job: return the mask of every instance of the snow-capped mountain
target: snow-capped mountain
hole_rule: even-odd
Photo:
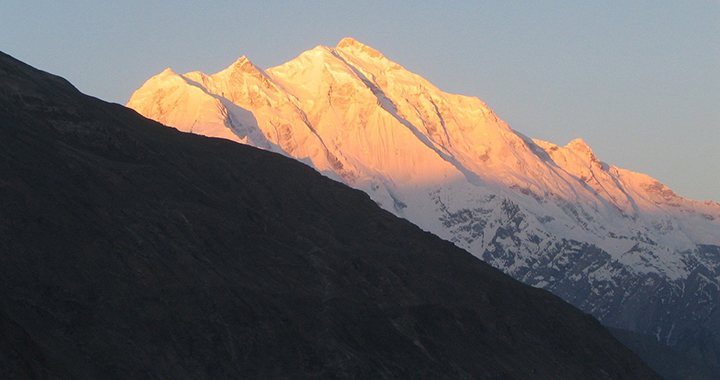
[[[367,192],[378,205],[454,243],[526,283],[550,290],[609,325],[650,334],[673,345],[691,336],[720,334],[720,314],[717,310],[720,285],[720,203],[684,199],[651,177],[601,162],[586,143],[579,138],[564,146],[533,139],[511,129],[477,98],[445,93],[375,50],[348,37],[333,48],[319,46],[282,65],[263,71],[243,56],[226,69],[210,76],[197,71],[180,75],[168,69],[147,81],[132,97],[127,105],[145,116],[187,132],[225,138],[294,157],[330,177]]]

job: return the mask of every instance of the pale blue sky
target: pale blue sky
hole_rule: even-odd
[[[263,69],[280,64],[317,45],[334,46],[342,37],[351,36],[377,49],[391,59],[426,78],[445,91],[480,97],[516,131],[562,145],[581,136],[604,162],[651,175],[685,197],[720,201],[720,1],[458,1],[452,2],[418,1],[312,1],[294,2],[200,1],[178,0],[172,2],[130,1],[63,1],[7,0],[0,2],[0,50],[37,67],[65,77],[85,93],[123,105],[142,83],[168,66],[178,72],[200,70],[209,73],[219,71],[243,54]]]

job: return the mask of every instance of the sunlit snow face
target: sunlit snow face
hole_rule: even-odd
[[[243,56],[226,69],[210,76],[197,72],[180,75],[167,71],[153,78],[134,94],[128,105],[147,116],[189,132],[226,138],[267,149],[301,160],[326,175],[367,192],[379,205],[451,240],[466,233],[460,230],[450,233],[442,218],[465,209],[487,210],[486,195],[498,195],[493,204],[511,198],[540,232],[586,240],[620,255],[642,240],[654,241],[673,251],[691,247],[697,242],[714,243],[719,239],[720,206],[682,199],[650,177],[604,164],[580,138],[563,147],[527,137],[512,130],[479,99],[442,92],[423,78],[408,71],[371,48],[347,38],[334,48],[319,46],[282,65],[262,71]],[[484,232],[468,246],[480,254],[495,231],[487,221]],[[657,267],[671,265],[663,258],[649,258],[658,262]],[[472,218],[486,219],[490,216],[471,212]],[[466,228],[478,229],[477,223]]]

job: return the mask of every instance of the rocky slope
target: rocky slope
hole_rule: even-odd
[[[279,155],[222,140],[181,133],[144,118],[128,109],[84,96],[61,78],[42,73],[0,53],[0,204],[0,370],[4,378],[103,379],[371,378],[588,379],[658,378],[640,360],[618,342],[597,321],[549,293],[519,283],[462,250],[377,207],[367,195],[319,175],[311,168]]]
[[[580,138],[564,146],[533,139],[511,129],[477,98],[445,93],[364,44],[349,38],[332,48],[319,46],[282,65],[265,70],[255,67],[245,56],[218,74],[208,75],[198,72],[176,74],[169,69],[147,81],[132,97],[127,105],[145,116],[185,131],[226,138],[290,156],[310,165],[322,173],[367,193],[380,206],[465,249],[523,282],[552,291],[609,325],[651,335],[672,346],[702,337],[710,342],[701,349],[720,365],[720,315],[717,311],[720,283],[720,203],[684,199],[651,177],[603,163]]]

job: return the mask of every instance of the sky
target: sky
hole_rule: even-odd
[[[110,102],[125,104],[135,89],[168,66],[178,73],[198,70],[210,74],[225,68],[243,54],[262,69],[279,65],[318,45],[334,46],[344,37],[352,37],[382,52],[385,56],[429,80],[444,91],[479,97],[515,130],[525,135],[562,145],[578,137],[584,139],[603,162],[650,175],[683,196],[695,199],[720,201],[720,0],[675,1],[451,1],[272,1],[185,0],[165,1],[73,1],[3,0],[0,4],[0,50],[36,67],[68,79],[83,92]]]

